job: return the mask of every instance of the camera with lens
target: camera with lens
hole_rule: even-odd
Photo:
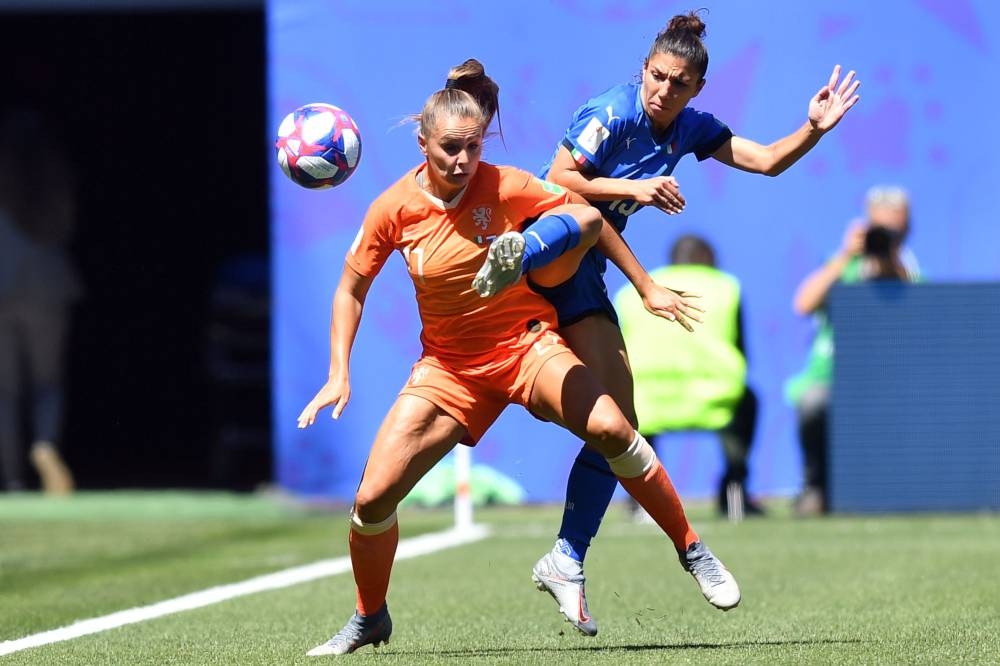
[[[889,258],[893,247],[899,240],[899,233],[896,231],[887,227],[873,224],[869,226],[865,234],[863,251],[865,255],[880,258]]]

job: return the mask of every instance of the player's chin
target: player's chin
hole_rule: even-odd
[[[649,111],[653,121],[658,123],[665,122],[672,120],[673,111],[669,107],[663,106],[654,102],[649,102]]]

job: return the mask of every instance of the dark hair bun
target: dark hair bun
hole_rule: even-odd
[[[699,15],[693,11],[686,14],[682,14],[676,15],[670,19],[667,28],[667,32],[684,32],[689,33],[700,39],[704,38],[706,33],[706,25]]]

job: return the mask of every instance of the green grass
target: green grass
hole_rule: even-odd
[[[590,639],[570,631],[547,596],[534,590],[528,578],[532,563],[551,543],[559,512],[549,507],[481,510],[476,519],[492,526],[494,536],[477,543],[397,563],[389,595],[395,628],[392,643],[376,652],[369,647],[347,658],[351,663],[408,664],[663,664],[939,664],[1000,662],[1000,515],[858,517],[794,520],[778,505],[770,517],[734,525],[715,518],[707,506],[693,506],[694,526],[740,580],[745,600],[737,610],[724,614],[707,605],[656,527],[628,524],[621,508],[612,510],[587,562],[589,608],[600,624],[600,635]],[[272,498],[176,493],[81,494],[64,500],[25,495],[0,498],[0,642],[73,622],[294,566],[346,554],[345,510],[308,510]],[[303,653],[340,628],[353,609],[353,584],[348,574],[276,590],[1,657],[2,664],[316,664]],[[407,510],[399,518],[403,538],[450,525],[450,512]]]

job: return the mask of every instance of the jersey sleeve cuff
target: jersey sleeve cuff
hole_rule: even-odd
[[[595,167],[588,156],[569,138],[565,137],[560,144],[568,150],[573,160],[580,168],[581,172],[590,172],[595,170]]]
[[[698,161],[703,161],[709,157],[734,136],[732,131],[727,126],[709,142],[703,145],[700,150],[696,151],[695,155]]]

